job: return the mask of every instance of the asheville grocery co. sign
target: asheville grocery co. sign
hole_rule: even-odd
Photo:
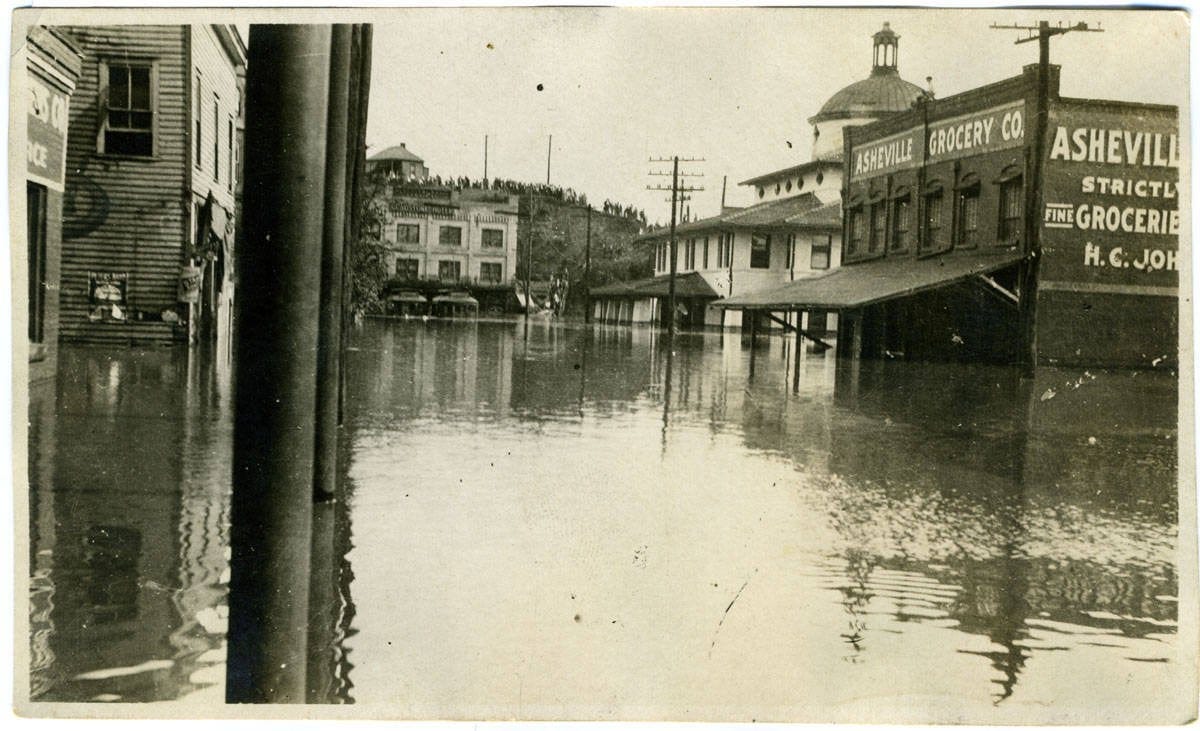
[[[926,158],[929,164],[1019,146],[1024,142],[1025,128],[1024,102],[1019,101],[948,119],[930,123],[926,134],[920,126],[853,148],[851,152],[851,181],[919,166]]]

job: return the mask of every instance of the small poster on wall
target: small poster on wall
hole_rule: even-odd
[[[128,272],[89,272],[89,319],[93,321],[113,320],[120,321],[126,320]]]

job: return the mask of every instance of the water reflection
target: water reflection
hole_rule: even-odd
[[[750,342],[734,333],[679,333],[672,342],[650,329],[518,322],[370,322],[356,333],[348,365],[347,424],[342,436],[344,500],[318,507],[314,520],[309,702],[400,703],[402,716],[588,717],[607,707],[615,717],[659,718],[680,707],[709,719],[835,717],[888,690],[897,698],[936,698],[958,718],[1001,721],[1007,708],[1102,711],[1115,721],[1163,706],[1145,687],[1169,688],[1182,676],[1176,656],[1176,380],[1168,374],[1042,370],[1030,381],[1003,367],[839,362],[789,338],[761,337],[751,357]],[[57,396],[31,402],[32,635],[34,691],[38,698],[133,700],[207,697],[221,683],[228,509],[228,379],[172,353],[67,349]]]

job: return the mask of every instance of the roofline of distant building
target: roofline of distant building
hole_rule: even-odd
[[[811,161],[751,178],[738,183],[738,185],[754,185],[758,183],[772,180],[779,177],[787,176],[806,172],[820,168],[842,168],[842,162],[828,159],[820,159]]]

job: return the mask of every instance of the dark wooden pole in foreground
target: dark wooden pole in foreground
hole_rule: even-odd
[[[333,26],[330,56],[329,93],[325,157],[324,220],[320,286],[320,327],[318,349],[314,469],[314,498],[320,500],[332,499],[336,495],[339,410],[339,396],[342,382],[341,373],[344,278],[344,256],[348,144],[348,112],[350,104],[350,88],[352,27],[346,23]]]
[[[305,697],[315,411],[331,30],[328,25],[251,25],[247,85],[245,233],[240,262],[244,290],[238,298],[230,585],[226,701],[231,702],[301,703]]]

